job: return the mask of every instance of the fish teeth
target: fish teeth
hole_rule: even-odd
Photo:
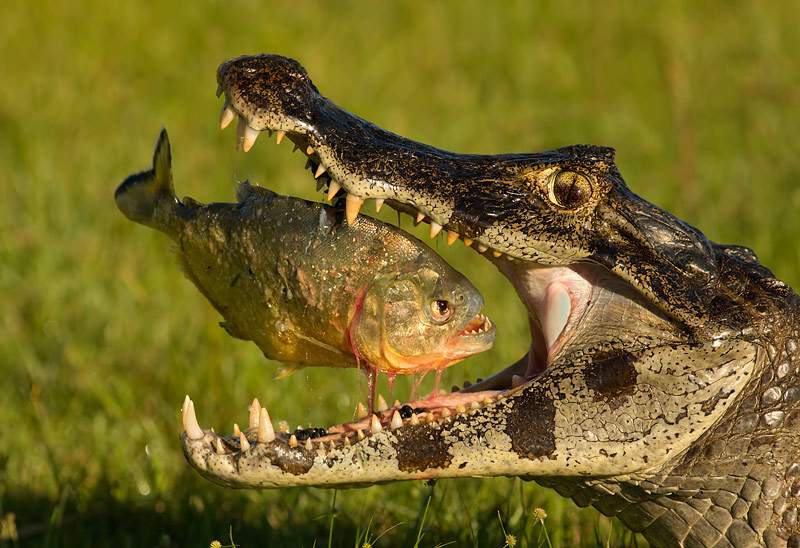
[[[364,202],[364,199],[352,194],[347,194],[346,201],[346,216],[348,224],[352,225],[358,215],[359,211],[361,207]]]
[[[447,243],[448,245],[452,245],[459,238],[459,234],[456,232],[448,230],[447,233]]]
[[[192,440],[196,440],[204,437],[204,433],[200,427],[196,417],[194,403],[187,394],[185,398],[182,410],[183,427],[187,434],[187,437]]]
[[[434,238],[443,228],[442,225],[439,224],[434,221],[430,221],[430,238]]]
[[[236,116],[236,113],[226,100],[224,104],[220,113],[220,119],[219,117],[220,127],[222,130],[226,129]]]
[[[248,152],[252,147],[260,133],[260,131],[251,127],[251,126],[245,124],[243,139],[242,144],[242,148],[244,152]]]
[[[341,188],[340,184],[334,180],[331,180],[328,191],[327,196],[327,201],[332,201],[334,197],[338,192]]]
[[[375,200],[375,208],[377,214],[381,209],[384,203],[384,199],[382,198],[378,198],[376,199]]]
[[[281,141],[282,141],[286,134],[286,132],[278,129],[276,139],[276,144],[280,145]]]

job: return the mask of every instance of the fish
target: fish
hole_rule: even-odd
[[[126,218],[163,232],[175,242],[174,251],[179,268],[224,318],[222,325],[232,337],[253,341],[267,358],[285,363],[279,378],[307,366],[342,367],[364,367],[374,391],[374,375],[381,371],[390,376],[438,371],[491,347],[497,331],[493,323],[481,312],[484,302],[479,290],[424,243],[400,229],[362,214],[347,220],[345,209],[279,194],[247,182],[237,184],[236,203],[201,203],[191,198],[177,199],[172,181],[171,148],[165,128],[156,142],[152,169],[128,176],[115,191],[115,202]]]

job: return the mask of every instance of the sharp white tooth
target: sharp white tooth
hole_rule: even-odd
[[[333,180],[330,181],[329,189],[327,195],[327,199],[328,201],[332,201],[332,200],[336,194],[337,194],[341,187],[339,183]]]
[[[425,219],[425,215],[421,212],[418,212],[415,223],[418,224],[424,220]]]
[[[351,444],[349,440],[349,437],[345,436],[344,439],[343,445],[346,447],[349,447]]]
[[[306,154],[310,156],[311,155],[315,152],[313,147],[310,144],[306,149]]]
[[[378,213],[382,207],[384,202],[384,199],[382,198],[377,198],[379,199],[375,199],[375,207],[376,213]]]
[[[240,450],[241,452],[245,452],[249,450],[250,449],[250,445],[248,441],[243,433],[240,433]]]
[[[430,238],[434,238],[441,231],[443,227],[439,224],[431,220],[430,225]]]
[[[357,410],[357,417],[359,420],[368,416],[370,414],[369,413],[366,407],[363,403],[359,402],[358,401]]]
[[[545,303],[541,312],[543,333],[548,349],[550,349],[563,331],[569,318],[571,309],[571,300],[569,294],[564,286],[559,283],[554,283],[548,287],[545,299]]]
[[[335,450],[335,444],[333,440],[330,440],[329,445],[329,451],[331,451]]]
[[[236,118],[236,113],[228,103],[226,100],[221,111],[219,120],[221,129],[223,130],[227,128],[230,123]]]
[[[474,240],[465,237],[463,240],[464,245],[468,247],[471,246]]]
[[[427,423],[435,422],[436,419],[433,413],[429,412],[426,416],[425,421]],[[443,409],[447,412],[449,417],[449,410],[446,408]]]
[[[390,425],[392,429],[395,429],[400,428],[403,424],[402,418],[400,417],[399,412],[395,410],[392,416],[391,422]]]
[[[458,404],[456,407],[456,412],[459,413],[463,413],[466,409],[464,405],[462,404]]]
[[[241,151],[243,150],[243,146],[245,131],[247,124],[243,118],[239,117],[237,125],[236,133],[237,143],[237,150]]]
[[[481,406],[480,405],[477,401],[473,401],[470,405],[470,408],[473,409],[477,409]]]
[[[276,139],[276,144],[278,144],[279,145],[285,136],[286,134],[286,132],[278,129]]]
[[[296,447],[298,446],[298,442],[296,436],[297,435],[292,434],[290,437],[288,444],[291,447]]]
[[[200,427],[196,417],[194,404],[187,394],[184,402],[183,411],[183,426],[188,438],[192,440],[196,440],[204,437],[204,433]]]
[[[393,407],[395,407],[399,408],[401,405],[398,399],[396,399],[393,404]]]
[[[359,441],[364,439],[365,437],[365,435],[361,429],[357,429],[357,438]]]
[[[242,147],[244,152],[248,152],[252,147],[260,133],[260,131],[251,127],[248,125],[246,125],[244,131],[243,143]]]
[[[311,438],[307,438],[305,443],[304,448],[309,451],[313,449],[312,441]]]
[[[370,426],[370,430],[372,434],[376,434],[382,431],[383,429],[381,424],[380,421],[377,416],[373,414],[371,419]]]
[[[452,245],[459,238],[459,234],[457,232],[449,231],[448,229],[447,236],[447,243],[448,245]]]
[[[416,413],[412,413],[411,418],[410,416],[409,424],[414,425],[415,425],[419,424],[419,420],[418,417]]]
[[[448,409],[450,408],[444,407],[441,412],[441,416],[445,418],[451,416],[451,411]]]
[[[225,454],[224,446],[223,445],[220,438],[216,437],[218,438],[215,438],[215,449],[216,453],[220,455]]]
[[[346,198],[346,218],[349,225],[353,224],[357,217],[361,206],[364,202],[364,199],[352,194],[348,194]]]
[[[258,427],[261,407],[258,399],[255,397],[250,407],[249,424],[249,428],[254,428]]]
[[[319,164],[316,171],[314,175],[315,179],[320,177],[324,172],[325,174],[326,168],[321,164]]]
[[[241,432],[239,425],[237,424],[239,423],[234,423],[233,428],[233,436],[238,438]]]
[[[379,393],[377,400],[377,408],[380,412],[384,411],[388,409],[388,406],[386,401],[384,397],[380,394]]]
[[[275,440],[275,433],[269,416],[266,407],[262,407],[260,411],[257,438],[260,443],[267,443]]]

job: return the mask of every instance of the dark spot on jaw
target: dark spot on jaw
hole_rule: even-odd
[[[611,354],[601,353],[593,355],[593,361],[585,367],[585,381],[588,388],[594,391],[596,400],[604,402],[612,409],[616,409],[622,403],[622,399],[633,394],[638,375],[634,365],[637,360],[633,354],[625,352]]]
[[[511,400],[507,418],[506,433],[510,437],[513,451],[526,458],[540,458],[550,456],[554,453],[556,448],[554,431],[555,425],[555,407],[554,403],[545,390],[537,385],[526,390]]]
[[[397,452],[398,468],[405,472],[420,472],[432,468],[444,468],[450,465],[452,457],[448,452],[449,445],[442,438],[442,431],[427,424],[413,426],[407,426],[396,431],[397,442],[395,448]]]
[[[266,444],[263,457],[273,465],[278,467],[284,472],[297,476],[307,473],[312,467],[314,460],[314,454],[299,447],[291,448],[283,443],[272,443]],[[241,452],[237,456],[241,458]]]

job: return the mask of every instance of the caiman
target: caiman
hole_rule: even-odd
[[[341,109],[321,95],[300,63],[278,55],[259,55],[227,60],[218,70],[219,92],[226,96],[221,116],[223,128],[238,116],[238,144],[247,151],[261,131],[277,132],[278,142],[287,137],[306,154],[315,177],[328,185],[328,196],[345,196],[350,217],[370,198],[430,223],[432,236],[446,229],[449,243],[459,238],[492,261],[514,286],[529,315],[531,347],[525,358],[479,383],[421,408],[388,409],[374,416],[370,424],[330,427],[322,439],[300,443],[287,433],[265,435],[264,416],[254,405],[248,438],[226,438],[199,427],[191,400],[185,401],[182,444],[189,463],[212,482],[235,487],[350,486],[411,479],[481,476],[521,476],[552,488],[582,506],[592,505],[661,547],[800,546],[800,403],[797,294],[760,263],[750,248],[712,243],[701,232],[630,192],[617,168],[612,148],[578,145],[527,154],[469,155],[448,152],[395,135]]]

